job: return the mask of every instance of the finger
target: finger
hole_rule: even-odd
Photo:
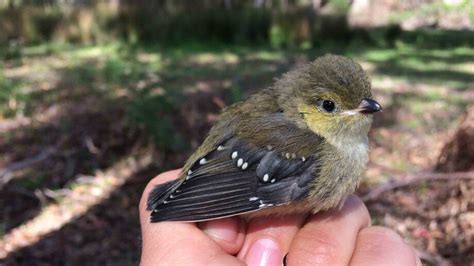
[[[247,226],[247,233],[244,244],[238,255],[239,258],[247,263],[247,265],[281,265],[284,256],[288,251],[294,236],[302,225],[305,219],[305,215],[291,215],[293,216],[271,217],[260,217],[252,219]]]
[[[226,252],[233,255],[237,253],[241,248],[243,244],[245,237],[245,224],[239,217],[235,217],[221,219],[208,221],[199,223],[199,227],[208,235]]]
[[[361,230],[358,237],[356,247],[350,265],[408,265],[421,265],[413,249],[405,243],[401,237],[397,233],[390,229],[382,227],[372,226]]]
[[[288,265],[347,265],[350,261],[357,239],[357,235],[361,229],[368,226],[370,222],[370,217],[367,209],[360,199],[354,196],[349,196],[340,210],[335,209],[311,216],[307,222],[295,237],[287,258]]]
[[[150,213],[146,210],[146,200],[149,192],[157,185],[166,182],[175,178],[179,175],[179,169],[161,174],[150,182],[145,189],[140,202],[139,208],[142,233],[142,250],[141,265],[155,265],[158,263],[161,265],[173,264],[171,265],[190,264],[202,263],[202,265],[219,263],[233,265],[238,264],[238,260],[234,257],[223,252],[219,245],[201,230],[197,227],[195,223],[171,222],[150,223],[149,217]]]

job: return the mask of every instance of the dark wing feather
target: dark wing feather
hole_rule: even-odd
[[[166,199],[180,184],[179,180],[173,180],[155,187],[150,193],[148,196],[147,203],[147,210],[152,210],[154,209]]]
[[[148,202],[148,208],[153,210],[151,217],[151,222],[168,221],[199,221],[213,219],[245,213],[273,206],[287,204],[294,200],[304,199],[309,190],[308,184],[317,174],[318,169],[317,162],[314,158],[303,159],[299,158],[290,159],[266,148],[259,148],[235,138],[229,138],[205,156],[198,159],[190,168],[185,178],[158,186],[151,193]]]

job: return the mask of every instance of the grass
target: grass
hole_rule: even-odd
[[[208,47],[202,45],[190,44],[172,48],[129,46],[122,44],[114,44],[94,46],[76,46],[52,43],[26,47],[21,50],[21,58],[6,63],[0,71],[0,117],[11,118],[20,115],[32,115],[38,106],[49,105],[65,98],[72,99],[90,93],[109,99],[126,95],[129,99],[133,110],[137,100],[143,98],[143,93],[136,93],[142,89],[152,90],[156,87],[162,87],[166,93],[181,94],[187,88],[192,90],[198,79],[221,80],[229,80],[234,84],[227,86],[233,100],[242,99],[241,85],[234,81],[239,76],[253,76],[262,81],[263,86],[270,84],[278,64],[290,64],[292,59],[301,56],[308,60],[330,49],[326,47],[316,50],[279,50],[266,47],[212,45]],[[466,99],[454,92],[466,90],[473,79],[474,48],[470,47],[456,47],[452,49],[421,49],[413,45],[399,42],[394,48],[384,48],[338,47],[334,49],[367,64],[372,71],[371,76],[374,82],[374,87],[389,91],[393,88],[382,85],[388,78],[394,87],[398,84],[412,85],[417,84],[426,85],[422,92],[414,92],[419,99],[412,99],[409,104],[418,113],[423,110],[422,104],[426,101],[434,102],[438,100],[461,106],[467,104]],[[59,76],[62,80],[56,81],[84,86],[81,90],[69,93],[63,97],[59,96],[60,91],[37,88],[38,83],[43,82],[45,87],[54,82],[47,79],[48,75]],[[30,78],[34,72],[45,75],[45,80]],[[21,68],[25,68],[24,73],[16,76],[10,73]]]

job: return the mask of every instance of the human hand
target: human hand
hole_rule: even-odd
[[[209,265],[213,264],[224,265],[281,265],[286,253],[286,265],[422,265],[411,246],[406,244],[398,234],[388,228],[370,225],[370,216],[364,204],[356,196],[349,196],[341,210],[333,210],[306,217],[299,215],[279,217],[259,217],[246,222],[237,217],[227,218],[198,223],[171,222],[149,223],[149,213],[146,209],[146,197],[154,186],[176,178],[180,170],[174,170],[162,174],[153,179],[146,187],[140,202],[140,216],[143,244],[142,248],[141,265]]]

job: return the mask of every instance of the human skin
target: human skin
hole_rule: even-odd
[[[282,265],[283,257],[287,254],[286,265],[422,265],[413,248],[404,242],[402,238],[392,230],[384,227],[370,225],[370,216],[363,202],[355,196],[349,196],[340,210],[335,209],[307,216],[297,215],[278,217],[257,217],[247,222],[237,217],[227,218],[198,223],[172,222],[149,223],[149,211],[146,211],[146,196],[155,185],[177,178],[179,169],[163,173],[151,180],[145,189],[140,202],[140,218],[142,233],[142,248],[141,265],[278,265]]]

